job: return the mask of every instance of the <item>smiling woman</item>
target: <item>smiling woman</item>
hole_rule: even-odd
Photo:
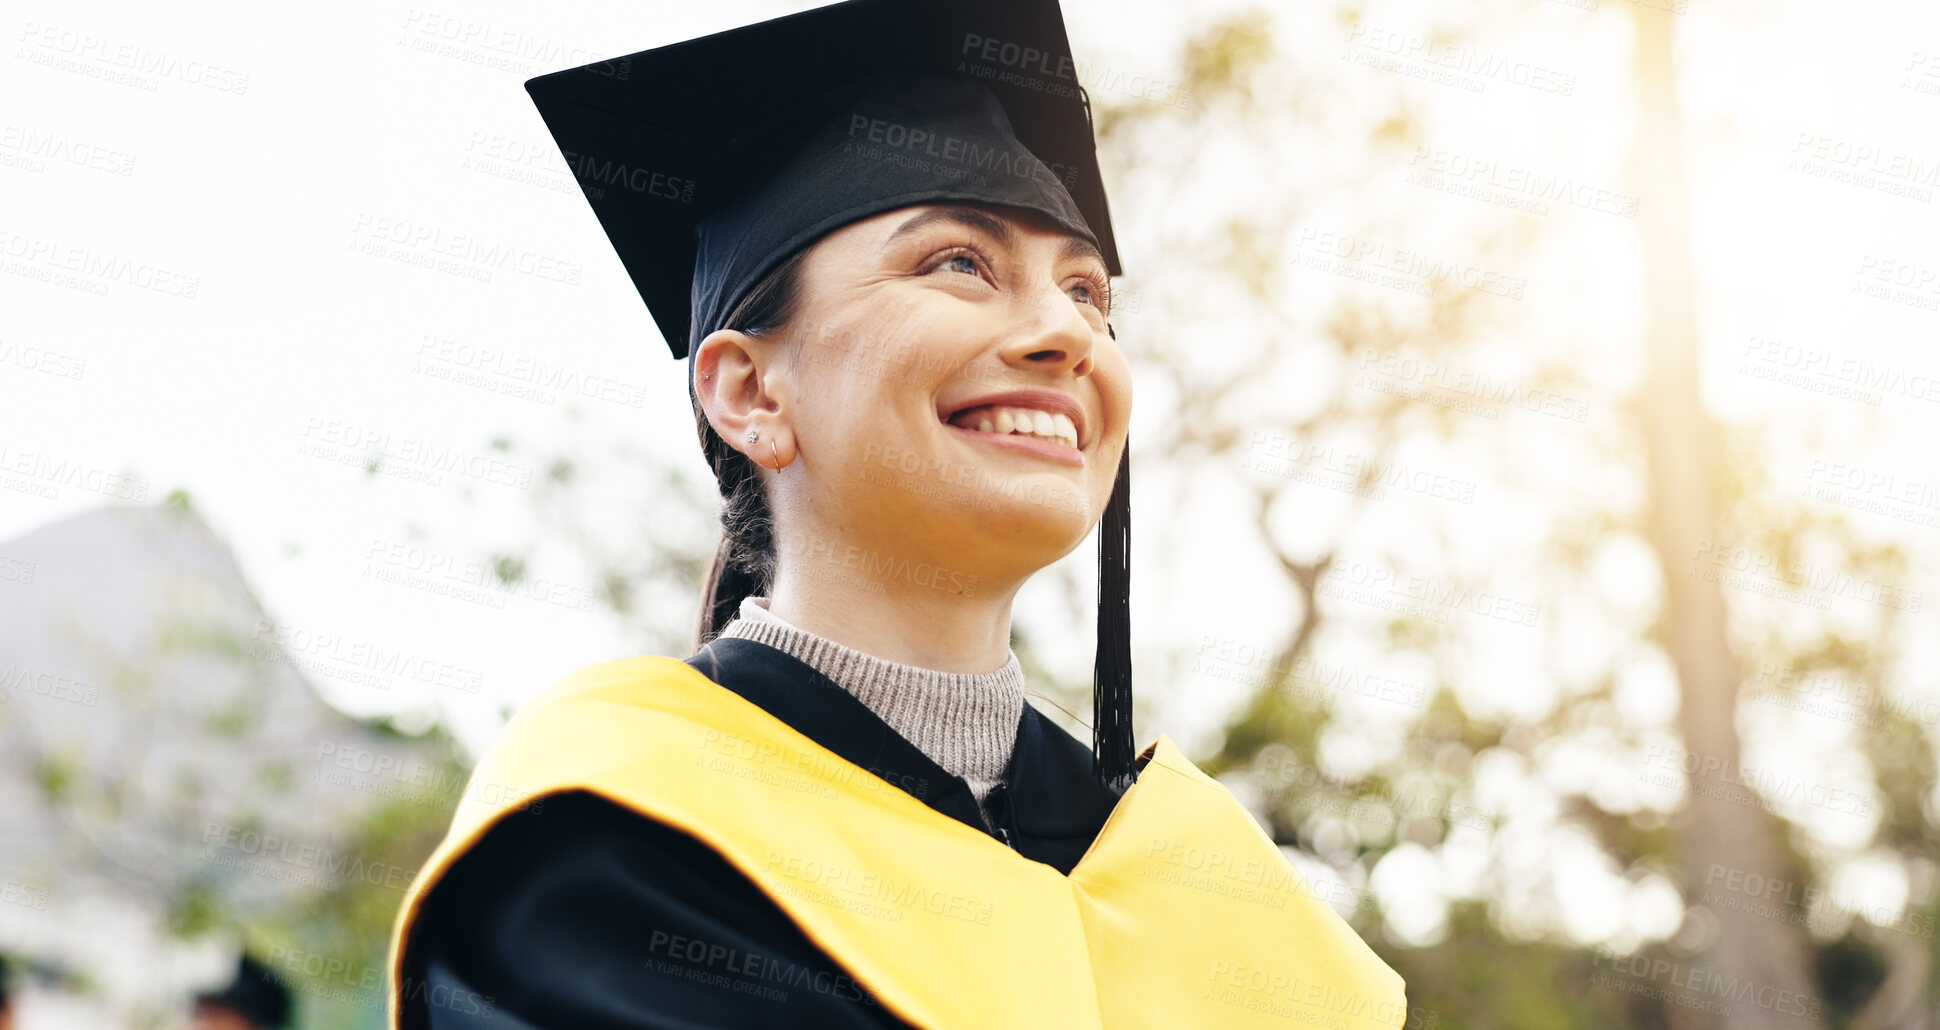
[[[1401,982],[1298,875],[1251,815],[1162,736],[1134,756],[1127,629],[1130,374],[1108,319],[1116,255],[1082,92],[977,63],[983,53],[1035,52],[1072,66],[1054,0],[942,6],[923,0],[858,0],[534,80],[528,86],[676,358],[686,357],[697,432],[722,491],[724,533],[702,603],[694,655],[613,661],[576,672],[519,712],[481,762],[444,841],[426,862],[394,928],[389,998],[392,1027],[871,1027],[1400,1026],[1407,1015]],[[1025,581],[1098,530],[1101,599],[1091,747],[1029,705],[1011,638],[1012,601]],[[693,184],[692,202],[626,186],[649,170]],[[704,81],[703,101],[673,109],[659,100]]]
[[[1078,547],[1106,510],[1123,450],[1132,396],[1125,359],[1106,329],[1108,286],[1096,246],[1032,218],[952,205],[896,209],[849,224],[820,239],[784,276],[791,318],[759,334],[728,327],[706,335],[694,357],[698,404],[714,440],[742,440],[741,460],[772,466],[759,473],[778,561],[767,584],[771,612],[796,626],[892,661],[952,672],[984,672],[1003,666],[1009,651],[1010,606],[1026,578]],[[851,549],[881,566],[956,567],[971,578],[957,590],[904,580],[845,582],[824,577],[828,556],[845,557]],[[891,364],[879,356],[902,341],[919,345],[923,359]]]

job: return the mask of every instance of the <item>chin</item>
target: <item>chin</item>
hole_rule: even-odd
[[[1006,495],[992,491],[980,497],[981,503],[951,512],[961,539],[989,541],[997,552],[1010,562],[1030,557],[1039,569],[1060,559],[1082,543],[1096,522],[1087,496],[1074,484],[1051,477],[1019,477],[1016,492]]]

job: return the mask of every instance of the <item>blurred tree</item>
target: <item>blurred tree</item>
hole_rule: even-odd
[[[1740,540],[1790,570],[1807,549],[1853,580],[1904,583],[1905,555],[1764,481],[1764,427],[1717,424],[1697,395],[1695,296],[1667,16],[1636,3],[1637,131],[1630,168],[1648,331],[1628,350],[1580,325],[1555,326],[1491,283],[1540,266],[1567,292],[1563,221],[1394,183],[1425,172],[1439,125],[1482,97],[1437,98],[1407,75],[1354,79],[1353,53],[1332,62],[1311,19],[1291,35],[1280,11],[1213,18],[1180,44],[1169,88],[1134,97],[1104,85],[1125,70],[1090,66],[1091,100],[1127,269],[1112,316],[1139,383],[1140,624],[1202,630],[1226,616],[1147,589],[1223,576],[1235,607],[1282,599],[1294,616],[1269,639],[1241,641],[1264,658],[1207,674],[1193,639],[1141,638],[1141,704],[1148,712],[1213,679],[1243,686],[1205,767],[1234,789],[1310,876],[1338,879],[1349,916],[1410,983],[1411,1028],[1836,1026],[1931,1028],[1939,881],[1933,726],[1881,702],[1846,749],[1879,801],[1879,825],[1862,844],[1832,843],[1781,782],[1748,774],[1749,718],[1768,736],[1805,676],[1840,674],[1886,698],[1904,612],[1882,604],[1793,633],[1800,604],[1721,587],[1685,566],[1698,547]],[[548,538],[573,540],[646,651],[682,654],[714,532],[712,482],[638,457],[653,531],[617,535],[591,525],[576,465],[539,458],[557,471],[538,495]],[[1853,914],[1837,887],[1862,858],[1906,878],[1908,899],[1897,922]],[[1403,612],[1329,601],[1329,590],[1370,566],[1430,597]],[[1019,622],[1013,632],[1034,686],[1081,712],[1088,683],[1050,682],[1038,660],[1069,628]],[[1368,705],[1358,683],[1393,683],[1396,666],[1420,682],[1420,706]],[[1422,469],[1474,488],[1468,498],[1427,495],[1404,485]],[[1461,47],[1481,30],[1457,24],[1419,32],[1436,48]],[[1717,881],[1783,884],[1777,899],[1720,894]],[[1332,15],[1341,38],[1366,40],[1361,12],[1350,4]],[[1507,669],[1518,678],[1513,705],[1480,684]],[[1088,612],[1090,584],[1064,577],[1075,619]],[[1480,596],[1512,601],[1509,620],[1465,604]],[[1212,575],[1179,532],[1219,549]],[[1611,254],[1578,248],[1575,255],[1604,273]],[[1448,379],[1395,373],[1394,367],[1453,370]],[[1837,741],[1809,718],[1789,731]],[[1766,1004],[1783,991],[1806,1016]],[[1745,693],[1749,669],[1766,690]]]

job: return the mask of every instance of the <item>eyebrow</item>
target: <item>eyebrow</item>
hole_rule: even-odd
[[[1058,253],[1058,260],[1062,261],[1086,258],[1096,261],[1109,274],[1109,267],[1097,247],[1080,237],[1072,236],[1066,238]]]
[[[946,206],[933,208],[908,219],[889,236],[881,249],[885,252],[900,240],[940,222],[952,222],[982,231],[993,237],[1007,249],[1014,247],[1015,234],[1008,223],[992,215],[972,208]]]

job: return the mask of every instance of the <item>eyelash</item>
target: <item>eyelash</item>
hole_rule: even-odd
[[[951,247],[933,256],[927,264],[927,270],[931,272],[939,270],[952,259],[958,257],[973,257],[986,269],[993,269],[991,273],[994,278],[994,263],[984,253],[973,246],[964,244]],[[1084,283],[1091,289],[1093,296],[1092,306],[1104,313],[1109,311],[1110,284],[1108,280],[1094,274],[1084,275]]]

